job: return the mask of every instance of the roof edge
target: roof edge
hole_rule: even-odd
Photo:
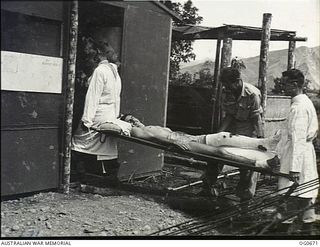
[[[173,19],[183,22],[183,20],[181,16],[177,13],[173,11],[168,8],[163,4],[156,0],[152,0],[151,2],[153,3],[164,10],[165,11],[172,17],[173,17]]]

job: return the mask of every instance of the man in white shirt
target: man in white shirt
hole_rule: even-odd
[[[75,156],[79,153],[93,155],[100,164],[100,171],[107,176],[109,181],[112,181],[111,184],[118,184],[118,179],[117,177],[119,168],[118,157],[117,142],[115,138],[110,136],[100,136],[102,135],[90,129],[106,122],[115,121],[120,115],[120,104],[121,80],[117,69],[118,58],[116,52],[107,42],[102,41],[98,42],[93,42],[93,49],[95,52],[95,58],[99,63],[88,80],[89,86],[86,95],[82,118],[72,138],[72,150],[75,151],[73,155]],[[94,166],[94,164],[89,165]]]
[[[286,138],[285,143],[280,151],[280,172],[290,174],[300,184],[308,183],[313,180],[317,181],[318,176],[315,151],[312,142],[316,138],[318,130],[318,121],[316,111],[312,102],[303,91],[305,80],[303,73],[295,68],[282,73],[282,79],[285,83],[285,91],[287,95],[292,97],[292,102],[288,119],[287,133],[283,134]],[[318,194],[318,185],[314,186],[306,186],[305,190],[300,190],[293,193],[286,204],[281,213],[288,216],[296,210],[301,210],[305,209],[298,217],[303,223],[302,232],[308,235],[311,234],[312,224],[316,219],[315,210],[312,206],[314,203]],[[292,185],[292,182],[285,178],[280,177],[278,186],[280,190]],[[294,219],[290,219],[284,222],[281,227],[288,232],[290,226]],[[286,190],[281,191],[285,192]]]

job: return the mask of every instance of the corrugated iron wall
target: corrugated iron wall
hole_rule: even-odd
[[[55,94],[38,92],[6,91],[1,90],[1,196],[57,188],[59,184],[62,130],[63,106],[63,92]],[[30,54],[42,55],[52,57],[62,57],[63,49],[62,45],[63,19],[63,2],[19,2],[10,1],[1,3],[2,21],[1,50]]]
[[[122,113],[130,113],[136,116],[146,125],[157,125],[164,126],[166,122],[167,94],[169,63],[169,56],[171,37],[171,20],[170,16],[152,10],[133,3],[128,6],[125,11],[125,15],[122,57],[122,74],[123,88],[121,106]],[[136,176],[142,176],[156,171],[160,171],[163,165],[163,152],[152,148],[148,148],[140,145],[121,141],[120,146],[120,158],[121,166],[119,175],[124,178],[129,177],[133,174]]]
[[[277,130],[286,128],[287,122],[287,117],[289,114],[291,102],[291,97],[285,96],[268,96],[267,99],[267,104],[265,116],[265,136],[272,136]]]

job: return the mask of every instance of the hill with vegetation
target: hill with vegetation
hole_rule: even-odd
[[[315,90],[320,90],[320,46],[311,48],[302,46],[295,49],[295,53],[296,63],[296,68],[302,70],[305,74],[307,79],[310,80],[310,89]],[[282,71],[286,70],[287,66],[288,49],[282,49],[284,50],[269,51],[269,58],[267,75],[268,87],[270,91],[274,86],[274,79],[281,76]],[[246,58],[242,59],[246,67],[243,71],[243,77],[244,81],[248,82],[256,86],[258,81],[259,61],[259,56],[254,57]],[[210,74],[213,74],[214,68],[214,62],[209,60],[203,60],[198,62],[196,61],[192,62],[189,66],[185,65],[181,68],[181,73],[183,74],[187,72],[189,74],[196,78],[199,72],[205,70],[210,72]]]

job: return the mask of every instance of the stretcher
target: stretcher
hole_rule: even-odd
[[[114,131],[106,130],[92,129],[100,133],[118,138],[126,141],[135,143],[162,150],[182,155],[202,161],[210,163],[223,163],[223,164],[235,167],[242,169],[246,169],[262,173],[262,174],[266,174],[280,177],[284,177],[292,181],[295,181],[292,177],[287,174],[265,168],[257,167],[244,163],[224,158],[219,156],[213,155],[209,155],[188,151],[183,150],[173,145],[165,145],[139,138],[124,135]]]

